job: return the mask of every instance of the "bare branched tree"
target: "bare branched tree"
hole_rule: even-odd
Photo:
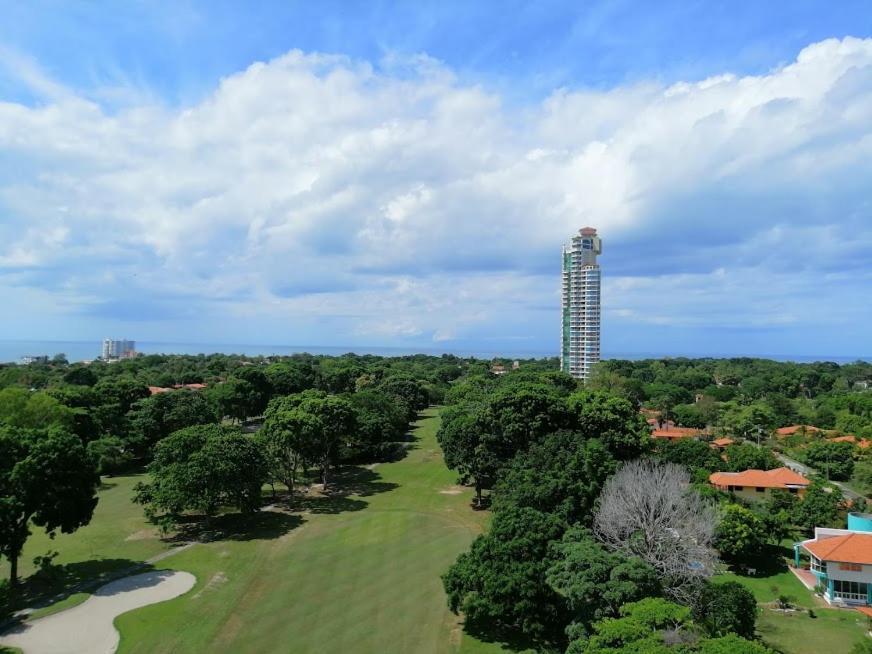
[[[702,581],[712,575],[718,558],[711,546],[718,518],[716,509],[697,494],[690,486],[690,477],[685,468],[671,463],[661,463],[649,460],[636,460],[625,464],[604,486],[594,522],[594,532],[604,545],[614,550],[641,558],[655,568],[669,594],[681,603],[691,603]]]

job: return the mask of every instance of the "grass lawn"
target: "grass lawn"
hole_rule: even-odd
[[[197,575],[197,585],[186,596],[121,615],[115,622],[121,634],[120,652],[344,652],[367,653],[398,652],[489,654],[502,651],[498,644],[482,643],[464,634],[456,618],[447,609],[440,576],[483,528],[489,514],[470,509],[471,490],[454,486],[456,475],[445,467],[435,437],[439,419],[436,410],[429,410],[416,425],[414,446],[403,460],[370,467],[350,467],[335,479],[335,487],[347,491],[338,496],[308,500],[294,513],[261,512],[239,536],[196,545],[160,562],[157,567],[184,570]],[[140,508],[128,502],[134,478],[121,478],[101,494],[101,504],[92,526],[50,545],[62,553],[59,561],[83,563],[97,558],[142,560],[168,547],[148,533]],[[47,550],[47,542],[29,545],[30,558]]]
[[[761,605],[757,623],[757,633],[768,645],[785,654],[821,654],[821,652],[848,653],[854,644],[866,637],[865,632],[868,628],[867,619],[855,610],[824,608],[811,592],[787,569],[768,576],[748,577],[727,573],[716,577],[719,581],[737,580],[751,590]],[[791,612],[774,611],[766,606],[782,595],[788,596],[792,604],[803,610]],[[810,617],[807,609],[812,609],[816,617]]]
[[[42,529],[34,527],[19,562],[19,574],[24,578],[34,571],[33,558],[54,551],[58,552],[55,563],[65,565],[79,571],[85,577],[105,569],[128,566],[135,562],[142,561],[169,548],[168,544],[159,539],[156,529],[147,523],[143,515],[142,507],[132,504],[131,499],[134,485],[143,479],[145,475],[131,475],[111,478],[104,477],[95,514],[90,524],[71,534],[58,533],[54,539],[50,539]],[[8,578],[9,564],[3,558],[0,562],[0,577]]]

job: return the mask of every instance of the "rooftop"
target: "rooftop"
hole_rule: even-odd
[[[740,472],[715,472],[709,478],[711,484],[721,487],[732,486],[743,486],[769,488],[784,488],[800,486],[804,487],[809,485],[809,480],[788,468],[782,467],[767,471],[753,469]]]
[[[827,537],[822,539],[804,542],[803,547],[820,560],[862,564],[872,564],[872,534],[862,533],[852,533],[846,535]]]

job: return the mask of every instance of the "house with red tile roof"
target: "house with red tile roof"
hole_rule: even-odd
[[[672,441],[687,438],[695,438],[701,435],[702,431],[698,429],[669,426],[662,428],[655,428],[652,432],[652,437],[656,439],[663,439]]]
[[[170,388],[153,386],[149,386],[148,388],[150,395],[154,395],[171,391],[174,389]]]
[[[713,440],[709,445],[714,449],[723,450],[731,445],[736,444],[734,440],[728,437],[724,437]]]
[[[803,567],[803,559],[807,556],[809,560],[808,568],[817,579],[818,585],[823,588],[823,597],[829,604],[860,606],[872,606],[872,532],[872,514],[850,513],[848,517],[848,529],[816,528],[814,538],[794,544],[795,563],[797,568]]]
[[[709,480],[712,485],[718,489],[752,501],[765,499],[769,497],[774,489],[785,490],[791,493],[802,495],[811,482],[801,475],[786,467],[782,467],[771,470],[759,470],[753,469],[740,472],[716,472],[710,475]]]
[[[822,432],[822,430],[814,426],[808,425],[793,425],[776,429],[776,434],[779,438],[793,435],[798,433],[802,435],[810,435]]]

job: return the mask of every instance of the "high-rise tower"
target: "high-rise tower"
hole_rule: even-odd
[[[600,328],[601,304],[600,285],[601,277],[597,257],[602,251],[600,239],[595,228],[585,227],[572,237],[570,243],[563,246],[561,370],[579,379],[587,379],[592,371],[592,366],[600,360]]]

